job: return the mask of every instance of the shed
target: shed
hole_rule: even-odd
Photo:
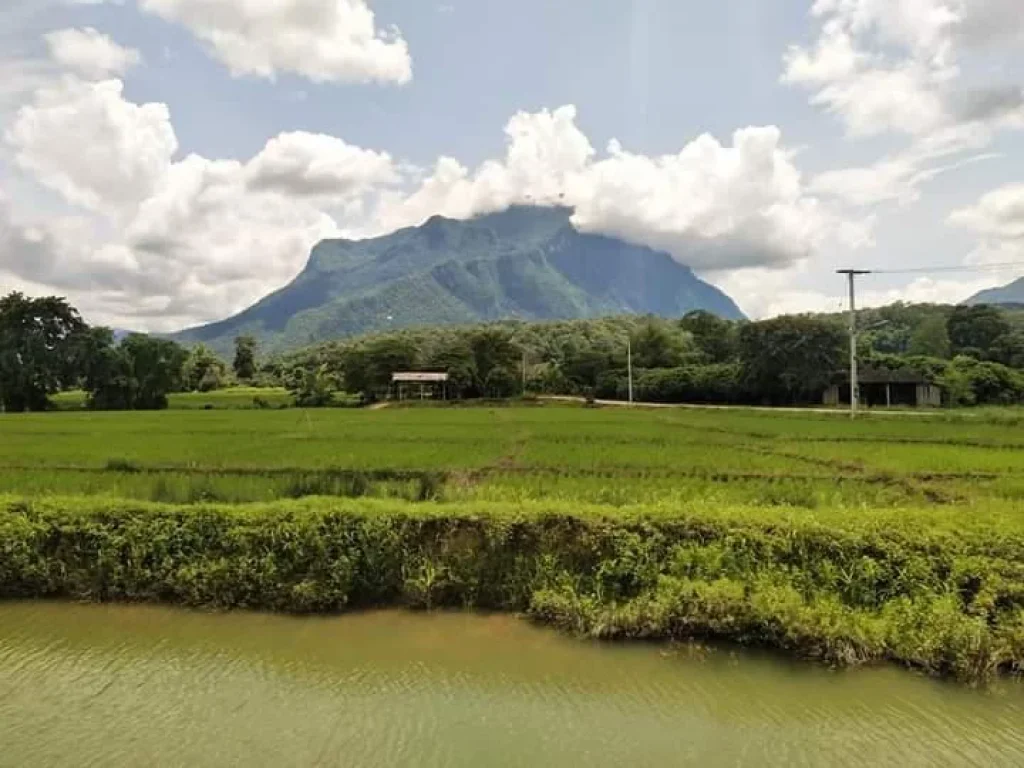
[[[428,394],[431,399],[440,396],[441,399],[447,399],[447,384],[450,375],[446,372],[393,372],[392,377],[392,386],[395,396],[400,400],[405,399],[410,390],[418,393],[418,399],[428,399]]]
[[[918,371],[908,368],[891,369],[871,366],[864,366],[858,373],[859,401],[864,406],[886,406],[939,407],[942,401],[942,389]],[[836,406],[849,403],[849,375],[840,378],[824,391],[823,400],[824,405]]]

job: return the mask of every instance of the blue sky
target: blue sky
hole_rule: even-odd
[[[848,265],[909,269],[964,263],[973,271],[876,275],[864,281],[864,301],[955,300],[1022,274],[1024,268],[991,266],[1024,262],[1024,16],[1016,0],[732,0],[714,3],[662,0],[412,2],[407,0],[123,0],[12,0],[0,14],[3,85],[0,89],[0,287],[66,294],[93,320],[136,328],[166,330],[231,314],[295,276],[319,237],[370,237],[439,213],[463,218],[519,202],[572,202],[578,227],[665,249],[727,290],[751,316],[840,307],[843,288],[833,269]]]

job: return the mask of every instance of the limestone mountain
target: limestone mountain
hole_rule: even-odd
[[[224,353],[230,349],[234,337],[242,333],[256,336],[265,350],[279,350],[377,330],[418,325],[460,324],[514,317],[526,319],[571,319],[623,313],[646,313],[673,317],[700,308],[727,318],[744,317],[731,298],[664,253],[606,236],[579,233],[571,224],[569,209],[521,206],[462,222],[434,216],[423,224],[369,240],[326,240],[315,246],[304,270],[292,282],[227,320],[179,332],[175,337],[182,342],[203,342]]]
[[[982,291],[968,299],[963,303],[974,305],[981,304],[1024,305],[1024,276],[1004,286]]]

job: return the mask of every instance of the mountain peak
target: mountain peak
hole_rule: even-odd
[[[182,341],[200,341],[227,352],[235,335],[247,333],[257,336],[268,349],[282,349],[381,329],[415,325],[465,324],[514,316],[529,319],[563,319],[627,313],[679,316],[693,309],[705,309],[731,319],[744,316],[728,296],[695,276],[690,269],[663,253],[608,237],[577,232],[571,225],[571,208],[519,205],[463,221],[434,215],[420,225],[363,241],[325,240],[314,247],[307,267],[293,282],[230,319],[177,334]]]
[[[962,302],[969,305],[986,304],[1024,304],[1024,276],[1004,286],[982,291]]]

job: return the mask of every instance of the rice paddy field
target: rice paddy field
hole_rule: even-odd
[[[837,664],[890,661],[971,680],[1024,669],[1024,422],[1015,411],[869,416],[853,421],[837,413],[736,410],[591,408],[546,404],[527,407],[437,407],[305,410],[176,410],[154,413],[61,412],[0,417],[0,597],[64,597],[325,612],[367,605],[458,606],[516,611],[576,633],[609,638],[709,637],[774,647]]]
[[[885,507],[920,504],[975,510],[1024,502],[1024,427],[1003,419],[887,415],[850,420],[838,414],[686,409],[597,409],[548,405],[541,407],[288,410],[186,410],[149,413],[60,413],[8,416],[0,420],[0,494],[85,495],[180,503],[215,501],[241,503],[314,495],[428,498],[442,503],[554,501],[620,506],[643,504],[731,504],[825,510],[832,507]]]

